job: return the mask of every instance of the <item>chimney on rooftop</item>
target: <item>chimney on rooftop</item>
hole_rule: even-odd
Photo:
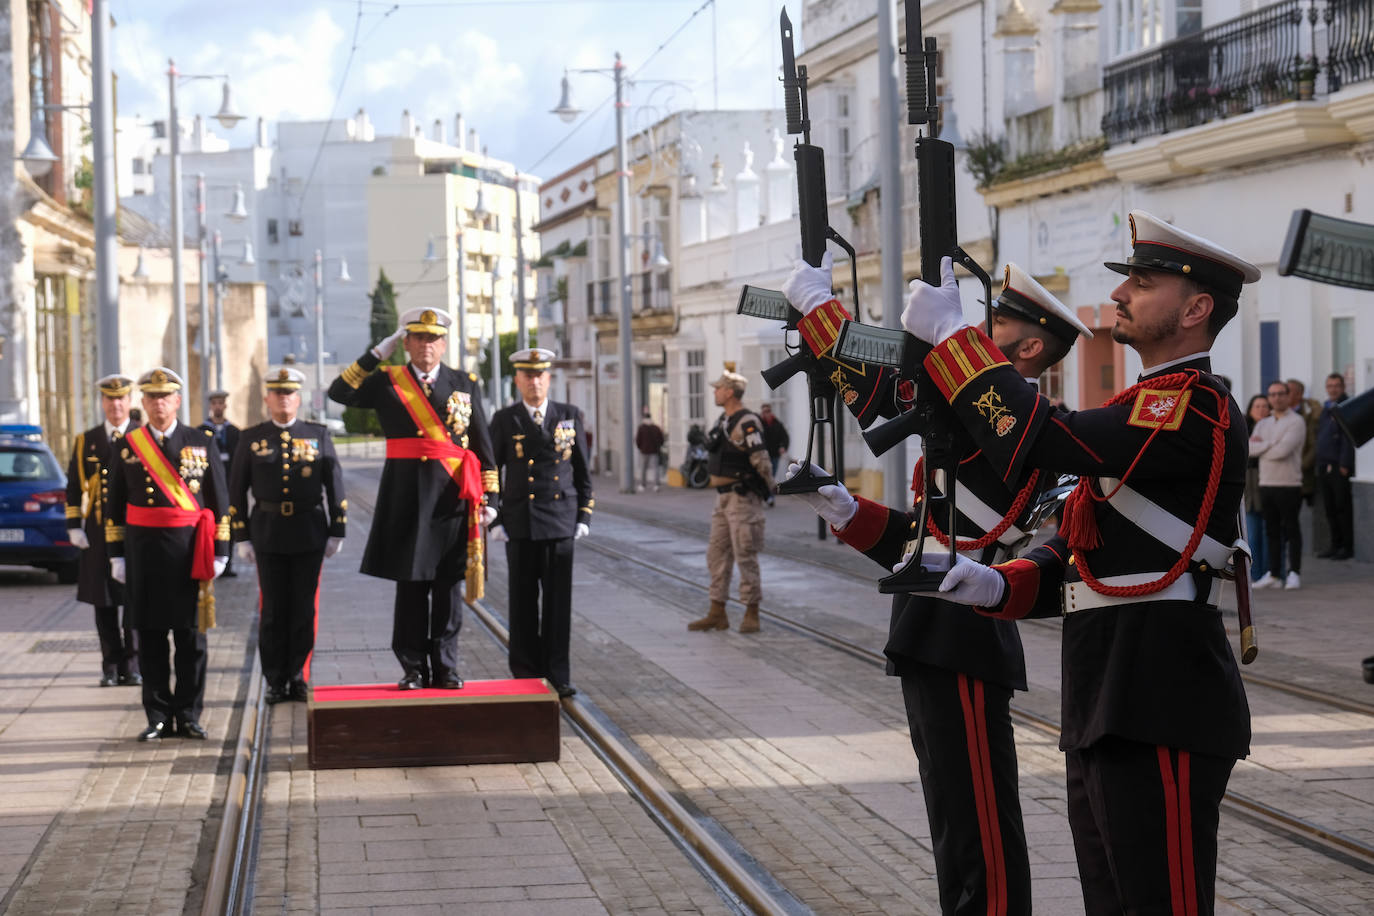
[[[434,120],[433,133],[433,138],[437,143],[446,144],[445,128],[442,119],[437,118]]]
[[[375,140],[375,129],[370,120],[364,108],[360,107],[355,115],[356,131],[356,136],[359,141],[364,142],[370,142]]]
[[[466,149],[465,144],[466,131],[465,124],[465,120],[462,113],[455,114],[454,127],[454,145],[461,150]]]
[[[198,114],[194,116],[192,132],[192,141],[191,146],[193,151],[200,152],[204,152],[205,142],[205,131],[204,122],[201,115]]]
[[[406,138],[411,138],[415,136],[416,125],[413,117],[407,109],[402,112],[400,135]]]
[[[467,149],[475,153],[481,152],[481,147],[479,141],[479,136],[478,131],[474,128],[469,128],[468,133],[468,140]]]

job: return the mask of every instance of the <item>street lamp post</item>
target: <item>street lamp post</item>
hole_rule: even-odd
[[[516,305],[518,316],[518,349],[529,348],[529,339],[526,310],[525,287],[525,264],[523,250],[523,228],[521,208],[520,177],[518,169],[514,178],[515,208],[516,274],[515,278],[516,298]]]
[[[503,276],[499,254],[493,264],[491,275],[491,299],[492,332],[489,357],[492,370],[492,395],[493,409],[498,409],[503,406],[500,337],[498,324],[497,283]]]
[[[325,259],[320,248],[314,251],[314,311],[315,333],[315,387],[319,401],[318,405],[311,404],[316,413],[317,421],[323,423],[327,414],[325,386],[324,357],[324,284],[323,267]],[[335,280],[346,283],[351,281],[346,259],[339,256],[339,272]],[[326,260],[336,260],[334,257]]]
[[[188,350],[186,327],[186,310],[182,263],[182,200],[179,121],[177,103],[177,88],[179,80],[223,79],[223,98],[221,108],[215,117],[224,128],[231,128],[243,118],[233,110],[227,74],[179,74],[173,60],[169,59],[168,79],[169,83],[169,115],[168,130],[170,141],[169,169],[170,183],[174,320],[176,331],[175,371],[185,380],[187,376]],[[189,423],[189,399],[182,398],[179,421]],[[208,335],[208,328],[202,324],[202,339]],[[202,377],[207,373],[202,366]]]
[[[622,379],[622,438],[620,488],[625,493],[634,493],[634,392],[631,308],[631,279],[629,275],[629,255],[630,239],[628,224],[629,175],[627,170],[624,122],[626,103],[624,99],[625,73],[620,53],[616,52],[614,65],[610,72],[615,85],[616,162],[618,210],[617,226],[618,254],[621,295],[618,323],[619,355]],[[580,113],[571,105],[568,81],[564,75],[562,100],[554,112],[566,122],[572,121]],[[606,69],[578,69],[566,72],[607,74]]]
[[[201,363],[201,409],[208,409],[210,386],[210,328],[209,305],[209,274],[207,270],[209,257],[209,244],[206,207],[206,186],[204,173],[197,173],[196,178],[196,204],[198,232],[200,332],[199,336]],[[216,255],[215,268],[217,273],[218,259]]]
[[[107,0],[94,0],[91,8],[93,85],[92,122],[94,148],[93,178],[98,340],[97,361],[98,375],[102,377],[119,371],[119,292],[114,130],[114,100],[109,42],[110,19]]]

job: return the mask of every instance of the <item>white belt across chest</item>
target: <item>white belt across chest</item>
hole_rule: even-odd
[[[1181,552],[1193,535],[1193,527],[1128,486],[1120,486],[1107,502],[1125,519],[1168,548]],[[1088,609],[1156,601],[1196,601],[1199,594],[1194,577],[1186,572],[1166,588],[1146,595],[1110,596],[1093,591],[1085,582],[1068,582],[1063,585],[1064,614]],[[1237,539],[1236,548],[1229,547],[1203,533],[1193,557],[1201,572],[1213,572],[1218,575],[1230,567],[1233,550],[1239,548],[1249,552],[1242,539]],[[1097,582],[1110,587],[1124,587],[1158,581],[1166,574],[1161,572],[1139,572],[1098,578]],[[1116,488],[1121,481],[1111,478],[1098,478],[1099,485],[1104,493]],[[1219,587],[1209,594],[1206,606],[1217,607]]]
[[[993,565],[1004,561],[1007,557],[1007,548],[998,543],[982,549],[974,551],[957,551],[958,555],[984,565]],[[937,556],[948,556],[948,544],[942,544],[937,538],[928,535],[923,539],[922,558]],[[985,558],[986,553],[990,549],[994,551],[992,555]]]
[[[954,492],[956,510],[972,522],[983,532],[988,532],[1001,525],[1003,514],[990,507],[969,490],[956,476]],[[998,538],[998,542],[1005,547],[1014,544],[1022,539],[1025,533],[1013,524]],[[942,492],[946,492],[946,472],[942,469],[936,469],[933,476],[936,485]],[[978,556],[974,555],[969,558],[977,560]]]

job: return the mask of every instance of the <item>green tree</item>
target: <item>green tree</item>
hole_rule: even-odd
[[[398,314],[396,309],[394,288],[384,270],[380,270],[377,283],[370,295],[371,307],[369,321],[370,339],[375,343],[394,333],[398,326]],[[345,428],[349,433],[380,435],[381,430],[374,411],[368,408],[346,407],[343,413]],[[405,353],[402,347],[398,347],[387,362],[398,365],[404,363]]]

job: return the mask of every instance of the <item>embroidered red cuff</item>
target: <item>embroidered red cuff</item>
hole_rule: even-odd
[[[988,336],[977,328],[965,327],[936,345],[924,360],[924,364],[944,397],[950,402],[964,386],[986,371],[1000,365],[1009,365],[1008,361]]]
[[[798,322],[798,329],[802,337],[815,356],[821,356],[831,348],[838,336],[843,322],[851,317],[838,299],[831,299],[817,308]]]
[[[837,530],[832,527],[832,531],[838,539],[862,552],[870,549],[877,544],[885,529],[889,512],[888,507],[860,496],[856,498],[858,508],[856,513],[843,530]]]
[[[992,567],[1002,574],[1007,584],[1007,592],[1000,606],[993,608],[975,608],[980,613],[994,618],[1013,620],[1024,618],[1032,611],[1038,595],[1040,575],[1039,567],[1031,560],[1020,558]]]

